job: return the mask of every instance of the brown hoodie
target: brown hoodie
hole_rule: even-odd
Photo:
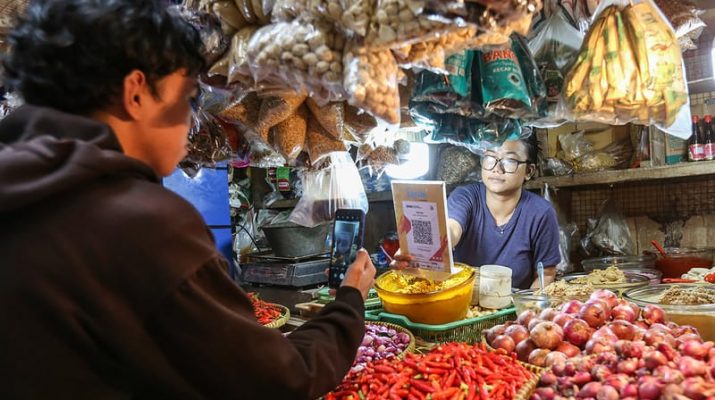
[[[0,122],[0,396],[4,399],[119,399],[140,398],[163,399],[314,399],[337,385],[351,365],[364,331],[362,298],[355,288],[340,288],[335,301],[318,317],[284,338],[280,332],[259,326],[254,317],[248,298],[224,273],[225,261],[214,248],[213,239],[197,211],[182,198],[163,188],[148,165],[124,155],[110,127],[97,121],[44,108],[23,106]]]

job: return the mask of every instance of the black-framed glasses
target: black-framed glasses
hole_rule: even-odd
[[[522,161],[514,159],[508,158],[504,158],[500,159],[490,155],[486,155],[482,157],[481,162],[482,169],[489,171],[493,170],[497,164],[500,164],[503,171],[510,174],[515,173],[521,164],[528,164],[528,161]]]

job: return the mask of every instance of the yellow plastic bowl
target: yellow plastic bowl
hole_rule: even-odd
[[[386,289],[384,284],[395,277],[390,274],[400,273],[396,271],[390,271],[380,276],[375,283],[375,288],[384,308],[388,312],[406,316],[413,322],[436,325],[457,321],[465,318],[470,305],[476,272],[470,267],[470,273],[465,280],[455,285],[438,291],[414,294],[397,293]]]

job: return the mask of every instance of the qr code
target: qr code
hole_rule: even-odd
[[[412,222],[413,233],[413,237],[414,243],[418,244],[429,245],[433,245],[432,226],[430,221],[414,220]]]

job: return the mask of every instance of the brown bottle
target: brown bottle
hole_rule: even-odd
[[[715,131],[712,124],[712,116],[707,114],[704,118],[704,125],[703,134],[704,140],[703,151],[705,160],[715,160]]]
[[[692,115],[692,133],[688,141],[688,157],[689,161],[700,161],[704,160],[704,143],[703,143],[701,130],[699,124],[699,119],[697,115]]]

